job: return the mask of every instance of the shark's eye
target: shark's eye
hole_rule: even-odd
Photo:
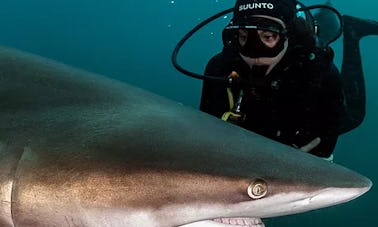
[[[253,199],[258,199],[262,198],[266,195],[268,191],[268,187],[266,182],[264,180],[260,179],[255,179],[250,185],[247,190],[249,196]]]

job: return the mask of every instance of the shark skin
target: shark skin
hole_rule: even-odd
[[[121,82],[73,68],[39,56],[0,46],[0,226],[174,226],[189,225],[232,226],[214,221],[223,218],[266,218],[299,213],[347,202],[360,196],[371,188],[372,182],[367,178],[349,169],[283,145],[167,99]]]

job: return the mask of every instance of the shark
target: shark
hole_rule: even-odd
[[[372,186],[372,182],[366,177],[354,171],[268,139],[176,102],[144,90],[110,78],[85,71],[37,55],[6,47],[0,47],[0,226],[215,226],[263,226],[262,223],[246,222],[250,218],[266,218],[300,213],[347,202],[365,194]]]

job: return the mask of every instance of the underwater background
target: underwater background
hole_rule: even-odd
[[[106,75],[148,90],[177,101],[194,108],[198,108],[201,90],[201,81],[184,76],[173,68],[170,59],[172,50],[181,37],[197,24],[213,14],[232,7],[235,0],[151,0],[146,2],[135,0],[109,0],[105,1],[83,0],[0,0],[0,45],[24,50],[93,72]],[[348,167],[370,178],[374,183],[378,184],[378,151],[377,147],[378,131],[378,69],[376,69],[378,46],[378,36],[365,37],[361,42],[362,59],[367,91],[367,112],[365,120],[360,127],[340,137],[335,153],[335,162]],[[265,219],[266,227],[305,226],[378,226],[375,215],[378,209],[378,188],[374,186],[368,193],[357,199],[345,204],[301,214],[269,219]],[[221,31],[231,17],[228,15],[208,25],[194,36],[183,48],[178,59],[183,66],[198,73],[202,73],[208,60],[221,49]],[[378,20],[378,0],[347,1],[343,0],[332,0],[333,4],[341,13],[368,19]],[[335,62],[340,68],[342,56],[341,38],[332,45],[335,51]],[[324,3],[323,1],[302,0],[305,5]]]

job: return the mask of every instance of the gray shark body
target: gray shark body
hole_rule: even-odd
[[[210,220],[223,217],[270,217],[298,213],[345,202],[355,198],[367,191],[372,185],[368,179],[346,168],[298,151],[153,94],[111,79],[72,68],[38,56],[6,48],[0,48],[0,226],[177,226],[205,221],[213,226],[224,226]]]

